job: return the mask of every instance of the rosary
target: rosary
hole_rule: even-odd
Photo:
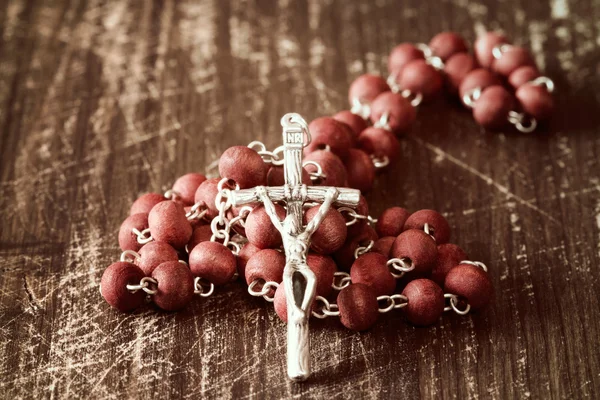
[[[510,124],[522,132],[531,132],[553,112],[553,82],[539,73],[528,50],[509,43],[505,36],[490,31],[475,41],[474,55],[469,54],[465,40],[451,31],[436,35],[428,45],[404,43],[394,48],[388,59],[389,78],[366,74],[357,78],[348,89],[351,109],[316,119],[309,124],[299,115],[291,112],[281,118],[283,145],[269,152],[261,141],[227,149],[218,161],[219,178],[208,179],[198,172],[181,176],[165,194],[149,193],[137,199],[119,230],[120,260],[107,267],[101,279],[101,294],[110,305],[122,311],[131,311],[150,301],[167,312],[182,309],[196,296],[210,297],[216,288],[244,276],[250,294],[274,303],[276,314],[287,323],[287,370],[290,380],[306,380],[311,372],[309,318],[338,317],[346,328],[360,332],[373,326],[379,314],[401,309],[408,322],[421,327],[435,323],[446,310],[462,315],[486,308],[494,292],[484,263],[470,260],[459,246],[449,243],[450,227],[444,216],[433,210],[408,211],[400,207],[387,208],[377,219],[369,216],[367,200],[360,194],[371,190],[376,173],[396,163],[401,147],[396,135],[406,131],[415,120],[418,105],[439,95],[444,89],[459,96],[462,103],[472,111],[474,119],[485,129],[501,129]]]

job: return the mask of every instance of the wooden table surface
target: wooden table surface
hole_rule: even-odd
[[[600,4],[597,0],[506,1],[472,4],[466,1],[379,1],[360,4],[340,1],[117,1],[4,1],[0,7],[0,261],[0,398],[351,398],[600,398],[600,192],[599,80]],[[402,41],[425,42],[439,31],[455,29],[471,41],[485,29],[502,29],[516,42],[531,48],[539,65],[557,84],[557,110],[551,122],[534,134],[484,132],[456,102],[445,98],[420,107],[417,123],[402,141],[402,163],[378,177],[375,189],[369,195],[374,215],[393,205],[441,210],[454,228],[452,241],[467,249],[471,258],[487,262],[496,291],[495,303],[487,312],[464,317],[447,314],[431,329],[408,326],[399,313],[385,315],[368,333],[352,333],[333,320],[312,323],[314,376],[308,383],[294,384],[285,378],[285,327],[265,301],[249,297],[242,282],[233,283],[178,313],[165,313],[149,308],[126,315],[111,309],[98,294],[98,283],[103,270],[120,255],[115,235],[133,200],[144,192],[166,190],[178,175],[191,171],[215,171],[211,164],[228,146],[262,139],[270,148],[280,144],[279,118],[292,110],[310,119],[345,109],[348,84],[362,72],[385,73],[386,54]]]

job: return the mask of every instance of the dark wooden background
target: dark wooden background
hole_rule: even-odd
[[[384,398],[600,398],[600,193],[599,78],[600,4],[597,0],[503,1],[366,1],[360,4],[341,1],[123,1],[2,1],[0,8],[0,241],[0,397],[5,398]],[[421,107],[416,125],[402,141],[402,163],[394,170],[379,176],[370,200],[375,215],[389,205],[441,210],[454,228],[453,241],[466,248],[472,258],[487,262],[496,291],[496,302],[487,312],[463,318],[446,314],[438,325],[422,330],[406,324],[400,314],[385,315],[369,333],[350,333],[334,321],[312,323],[314,377],[309,383],[293,384],[285,378],[285,328],[265,301],[250,297],[241,283],[230,284],[211,298],[197,301],[183,312],[171,314],[150,309],[125,315],[111,309],[99,296],[98,285],[103,269],[120,255],[115,234],[131,203],[140,193],[167,189],[177,176],[190,171],[206,171],[225,148],[259,139],[274,147],[280,143],[280,116],[293,110],[310,119],[346,108],[346,92],[353,78],[366,71],[384,74],[387,51],[402,41],[428,41],[434,34],[447,29],[457,30],[471,41],[485,29],[502,29],[517,42],[531,48],[539,65],[557,83],[557,110],[551,123],[533,135],[483,132],[455,101],[444,99]]]

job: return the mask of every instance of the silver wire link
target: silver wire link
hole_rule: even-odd
[[[352,282],[350,276],[347,272],[339,271],[334,273],[334,278],[332,284],[332,288],[335,290],[340,291],[345,288],[349,286]]]
[[[208,208],[204,202],[198,202],[193,205],[190,210],[186,214],[186,218],[190,221],[199,220],[203,218],[208,212]]]
[[[475,266],[480,268],[486,272],[486,273],[488,272],[488,268],[487,267],[483,262],[477,261],[464,260],[459,263],[460,264],[466,264]]]
[[[384,112],[376,123],[373,125],[375,128],[379,128],[384,129],[388,131],[391,131],[391,127],[389,124],[389,112]]]
[[[445,299],[449,299],[449,303],[450,305],[445,307],[443,311],[453,311],[459,315],[464,315],[468,314],[471,308],[471,307],[467,302],[467,304],[464,310],[460,310],[458,307],[458,296],[454,294],[447,293],[443,295]]]
[[[214,284],[200,277],[195,277],[194,280],[194,294],[200,295],[202,297],[207,297],[211,296],[214,292],[215,287]]]
[[[429,223],[425,223],[423,228],[424,232],[430,236],[435,242],[436,240],[436,239],[434,235],[435,231],[433,227],[430,226]]]
[[[408,299],[406,296],[399,294],[395,294],[390,296],[386,295],[378,296],[377,299],[378,303],[384,301],[387,303],[384,307],[379,307],[379,313],[386,313],[395,309],[399,309],[404,307],[408,305]]]
[[[399,93],[401,90],[401,88],[397,82],[397,76],[393,74],[391,74],[387,77],[386,82],[390,88],[393,93]]]
[[[510,50],[513,46],[509,44],[504,43],[502,44],[496,45],[492,50],[492,54],[495,59],[500,59],[504,53]]]
[[[555,89],[555,85],[553,81],[549,78],[545,76],[541,76],[529,82],[527,83],[529,83],[536,86],[544,86],[548,93],[553,93]]]
[[[401,93],[402,97],[403,97],[411,102],[410,103],[413,107],[417,107],[422,103],[423,99],[423,95],[420,93],[416,93],[416,94],[412,92],[408,89],[404,89]]]
[[[132,228],[132,233],[134,233],[137,237],[137,242],[140,244],[146,244],[152,241],[153,241],[153,239],[150,232],[150,228],[147,228],[141,231],[135,228]]]
[[[374,156],[376,155],[371,155],[371,160],[373,164],[376,169],[382,169],[386,167],[390,164],[390,160],[387,156],[379,157]]]
[[[390,270],[390,272],[394,278],[399,279],[403,277],[405,273],[412,271],[415,267],[411,260],[405,257],[406,258],[393,258],[387,261],[387,265]]]
[[[258,297],[263,297],[266,301],[270,302],[274,302],[274,296],[275,290],[279,287],[279,283],[272,281],[265,282],[265,281],[261,279],[257,279],[251,283],[248,287],[248,293],[253,296]],[[255,289],[258,284],[262,284],[262,287],[259,289]],[[272,289],[274,289],[272,295],[270,294]]]
[[[441,58],[435,55],[432,50],[427,44],[423,43],[418,43],[414,46],[418,49],[422,51],[426,62],[431,65],[437,70],[443,70],[445,65]]]
[[[355,224],[359,220],[367,220],[370,225],[376,224],[378,220],[368,215],[363,215],[356,213],[356,211],[348,207],[341,207],[336,210],[341,213],[346,213],[349,217],[353,218],[352,219],[346,222],[346,226],[351,226]]]
[[[246,146],[256,151],[261,157],[266,164],[277,165],[283,165],[284,161],[280,154],[283,153],[283,146],[279,146],[273,151],[268,151],[263,143],[259,141],[253,141]]]
[[[157,293],[157,289],[153,289],[150,285],[154,286],[155,288],[158,283],[156,280],[150,277],[143,277],[140,281],[140,283],[136,285],[132,285],[130,284],[126,285],[127,290],[131,292],[131,293],[135,293],[141,290],[150,295]]]
[[[322,319],[333,316],[340,316],[338,305],[334,303],[334,304],[329,303],[327,299],[321,296],[316,296],[314,302],[315,302],[315,306],[312,311],[312,315],[317,318]],[[321,303],[321,306],[316,304]]]
[[[240,245],[239,244],[228,240],[226,247],[230,248],[231,252],[236,256],[238,256],[241,249]]]
[[[375,242],[372,240],[370,240],[368,244],[365,246],[359,246],[355,249],[354,254],[354,258],[356,259],[360,257],[362,255],[369,252],[373,247]]]
[[[362,101],[358,98],[353,98],[352,100],[351,109],[350,111],[354,114],[355,114],[366,120],[370,117],[371,110],[370,108],[370,104],[367,103]]]
[[[230,227],[232,227],[236,224],[238,224],[243,228],[245,228],[245,221],[250,212],[254,209],[253,208],[249,206],[245,206],[238,210],[238,215],[229,221]]]
[[[310,165],[314,166],[317,169],[316,172],[308,172],[311,180],[313,183],[316,182],[322,182],[327,176],[323,172],[322,168],[320,164],[314,161],[305,161],[302,165],[303,168]]]
[[[474,107],[475,103],[480,97],[482,93],[482,88],[480,87],[475,87],[464,94],[462,98],[462,101],[465,106],[471,109]]]
[[[218,188],[218,192],[215,198],[215,205],[219,212],[217,216],[211,221],[211,229],[213,233],[210,240],[215,242],[218,238],[223,240],[223,245],[227,246],[230,238],[230,223],[226,216],[226,212],[232,207],[230,196],[230,189],[223,186],[231,181],[227,178],[222,178],[219,182],[217,188]],[[239,191],[239,185],[235,183],[235,189]]]
[[[120,260],[122,262],[126,262],[133,263],[137,262],[141,259],[140,254],[132,250],[126,250],[121,253]]]
[[[531,133],[536,129],[537,125],[537,120],[531,116],[526,115],[526,114],[515,111],[510,111],[507,118],[510,123],[515,126],[515,128],[521,132],[526,133]]]
[[[167,199],[170,200],[176,200],[181,199],[181,194],[178,192],[172,189],[170,189],[166,191],[163,196]]]

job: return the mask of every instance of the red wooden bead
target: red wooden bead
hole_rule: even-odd
[[[189,255],[189,263],[190,269],[193,275],[207,279],[210,282],[217,286],[226,284],[232,279],[237,270],[237,264],[235,256],[227,247],[220,243],[208,241],[204,241],[196,245]]]
[[[400,143],[397,138],[393,133],[381,128],[371,127],[364,130],[359,136],[358,143],[360,148],[368,154],[381,159],[385,157],[392,163],[397,160],[400,152]]]
[[[474,47],[474,51],[478,61],[481,66],[487,68],[491,67],[494,60],[492,52],[494,47],[501,44],[508,43],[507,39],[504,35],[494,32],[488,32],[478,38],[475,42]]]
[[[221,177],[225,177],[234,181],[242,188],[249,188],[266,184],[266,171],[265,164],[262,158],[256,151],[245,146],[234,146],[229,148],[224,152],[219,161],[219,173]]]
[[[368,192],[373,186],[375,178],[375,167],[371,158],[367,153],[359,149],[349,149],[349,155],[344,164],[346,168],[347,174],[348,186],[359,190],[362,192]]]
[[[528,82],[532,81],[540,76],[540,74],[538,70],[535,66],[527,65],[518,68],[511,73],[508,79],[511,86],[516,89]]]
[[[468,48],[465,40],[457,32],[441,32],[432,38],[429,44],[429,46],[435,56],[439,57],[445,62],[455,54],[467,52]]]
[[[145,294],[142,290],[132,293],[125,287],[129,284],[134,285],[139,284],[141,279],[144,277],[144,273],[140,268],[133,264],[128,262],[117,262],[110,265],[104,272],[101,279],[101,293],[105,300],[113,307],[124,312],[133,310],[144,303]]]
[[[461,261],[467,260],[467,255],[460,247],[454,244],[446,243],[438,246],[438,257],[436,263],[431,272],[431,279],[439,285],[443,287],[446,276],[450,270],[460,264]]]
[[[343,270],[349,270],[355,260],[354,253],[359,246],[367,246],[371,240],[376,241],[378,237],[374,229],[368,225],[365,224],[360,232],[356,235],[348,238],[342,247],[333,255],[338,267]]]
[[[283,186],[285,183],[284,169],[283,166],[278,166],[273,165],[269,169],[267,173],[267,186]],[[302,170],[302,183],[308,185],[312,184],[308,171],[304,167]]]
[[[369,74],[364,74],[355,79],[350,86],[349,91],[349,103],[353,105],[353,99],[357,99],[364,103],[370,103],[379,95],[384,92],[389,91],[390,89],[385,79],[380,76]]]
[[[142,213],[138,213],[129,216],[121,225],[118,236],[119,246],[123,251],[128,250],[138,251],[143,246],[137,240],[138,236],[133,233],[132,229],[136,229],[141,232],[149,227],[148,222],[148,214]]]
[[[357,331],[362,331],[370,328],[376,323],[379,313],[379,308],[376,294],[371,288],[366,285],[358,283],[359,284],[352,284],[342,290],[338,295],[337,302],[340,314],[340,321],[346,328]]]
[[[270,218],[266,212],[264,206],[260,205],[253,208],[247,218],[245,224],[245,229],[247,237],[250,243],[262,249],[271,248],[279,248],[282,244],[282,240],[280,232],[273,225]],[[281,220],[286,217],[286,210],[281,206],[275,203],[275,209],[278,216]]]
[[[180,203],[173,201],[164,201],[153,207],[148,217],[148,221],[151,234],[154,240],[165,242],[178,249],[183,249],[190,239],[192,232],[192,228],[190,223],[185,216],[185,211],[183,207]]]
[[[421,230],[411,229],[405,231],[398,236],[395,241],[390,252],[391,257],[400,259],[405,258],[409,259],[414,267],[413,271],[420,272],[429,272],[433,267],[437,259],[437,247],[435,241],[427,234]]]
[[[195,195],[196,191],[202,182],[206,180],[205,176],[199,173],[188,173],[178,178],[173,185],[172,189],[179,194],[181,201],[186,205],[194,205]]]
[[[424,209],[425,210],[420,210],[410,215],[404,225],[404,230],[413,229],[419,229],[423,230],[426,223],[429,225],[430,233],[436,240],[437,244],[447,243],[450,239],[451,231],[447,220],[440,214],[437,211]]]
[[[415,60],[412,61],[404,67],[399,77],[398,82],[399,86],[403,89],[408,89],[414,94],[420,93],[426,101],[440,94],[443,84],[443,78],[440,72],[424,60]]]
[[[354,146],[354,134],[350,127],[330,117],[320,117],[310,122],[309,127],[312,139],[309,145],[304,148],[305,155],[318,150],[324,150],[328,146],[331,151],[342,159],[347,157],[349,149]]]
[[[384,114],[388,113],[388,124],[391,130],[395,132],[404,132],[412,125],[416,118],[416,109],[409,103],[411,102],[398,93],[386,92],[380,95],[372,102],[370,118],[373,123],[377,123]]]
[[[420,59],[424,59],[424,53],[411,43],[402,43],[392,49],[388,59],[388,71],[390,75],[398,76],[401,72],[405,65],[414,60]]]
[[[353,284],[360,283],[367,285],[375,292],[376,296],[393,294],[396,287],[396,280],[391,274],[387,265],[388,257],[378,253],[370,252],[358,257],[354,262],[350,270],[350,274]]]
[[[489,303],[493,294],[493,287],[487,273],[477,266],[466,264],[461,264],[451,269],[445,278],[444,288],[447,293],[451,293],[459,296],[467,300],[472,310],[477,311],[486,307]]]
[[[283,278],[283,272],[285,265],[285,255],[277,250],[269,249],[264,249],[254,254],[247,262],[245,270],[245,277],[248,285],[257,280],[261,279],[267,282],[281,282]]]
[[[161,264],[153,270],[151,275],[157,282],[157,292],[152,297],[155,304],[162,309],[168,311],[173,311],[181,309],[192,301],[194,294],[194,279],[189,268],[185,265],[177,261],[169,261]]]
[[[340,122],[344,123],[350,127],[354,133],[356,139],[363,130],[367,128],[367,122],[359,115],[355,114],[348,110],[343,111],[339,112],[333,116],[334,119]]]
[[[465,95],[470,91],[476,88],[480,88],[482,90],[490,86],[496,85],[500,85],[501,81],[496,74],[486,69],[482,68],[477,69],[473,70],[466,75],[463,80],[459,87],[459,94],[462,102]]]
[[[477,68],[477,63],[475,59],[471,54],[465,53],[457,53],[449,58],[446,62],[444,68],[448,89],[453,93],[457,93],[462,82],[471,71]]]
[[[517,89],[515,94],[517,99],[520,103],[524,111],[539,121],[548,119],[552,114],[554,110],[554,103],[552,95],[548,92],[544,86],[534,85],[529,83],[521,86]]]
[[[332,208],[328,210],[328,211],[319,227],[312,236],[311,241],[311,249],[320,254],[331,254],[338,250],[345,242],[347,235],[346,222],[343,216],[336,210]],[[320,206],[314,206],[306,211],[303,216],[304,224],[308,224],[315,216],[318,213]]]
[[[153,207],[160,202],[167,200],[162,194],[154,193],[146,193],[135,200],[130,209],[130,215],[141,213],[148,214]]]
[[[250,243],[246,243],[241,249],[237,257],[237,268],[239,276],[245,277],[245,272],[247,261],[255,254],[262,250],[255,246]]]
[[[508,77],[513,72],[519,68],[525,66],[534,66],[535,63],[529,51],[521,47],[511,46],[505,51],[504,51],[499,59],[495,59],[492,64],[492,68],[495,72]]]
[[[202,202],[206,205],[208,212],[207,210],[206,219],[212,219],[218,215],[218,209],[216,208],[215,199],[218,193],[218,184],[220,180],[219,178],[212,178],[202,182],[196,191],[195,196],[195,203]]]
[[[304,157],[304,161],[313,161],[319,164],[325,177],[317,182],[313,183],[313,185],[320,186],[327,186],[342,187],[347,186],[347,173],[343,163],[339,157],[330,151],[321,150],[317,150]],[[307,164],[305,168],[310,172],[317,172],[317,168],[313,165]]]
[[[315,274],[317,280],[316,295],[318,295],[326,297],[331,293],[334,274],[337,270],[337,266],[331,257],[318,254],[311,253],[307,255],[307,263],[312,272]]]
[[[514,108],[514,99],[510,93],[503,87],[498,85],[489,87],[485,89],[475,103],[473,110],[473,115],[478,124],[487,129],[500,129],[506,125],[509,112]]]
[[[383,211],[376,224],[376,230],[379,236],[390,236],[397,237],[404,229],[404,225],[410,214],[406,209],[399,207],[392,207]]]
[[[171,261],[178,261],[178,253],[173,247],[166,243],[162,242],[153,241],[144,245],[139,251],[140,258],[138,261],[138,265],[145,275],[150,275],[156,267],[164,262]]]
[[[210,241],[213,234],[212,230],[210,225],[202,225],[194,228],[192,235],[187,245],[187,249],[188,253],[191,253],[195,246],[201,242]]]
[[[375,253],[379,253],[387,258],[389,258],[390,251],[393,244],[396,238],[395,236],[385,236],[379,238],[375,243],[371,250],[371,252]]]
[[[280,284],[278,288],[276,289],[274,297],[274,303],[273,301],[275,311],[278,316],[283,322],[287,323],[287,299],[285,293],[285,289],[284,284]]]
[[[417,279],[408,283],[402,293],[408,300],[407,306],[403,308],[404,313],[409,322],[418,326],[426,326],[435,323],[441,316],[444,311],[445,305],[444,293],[440,286],[428,279]]]

